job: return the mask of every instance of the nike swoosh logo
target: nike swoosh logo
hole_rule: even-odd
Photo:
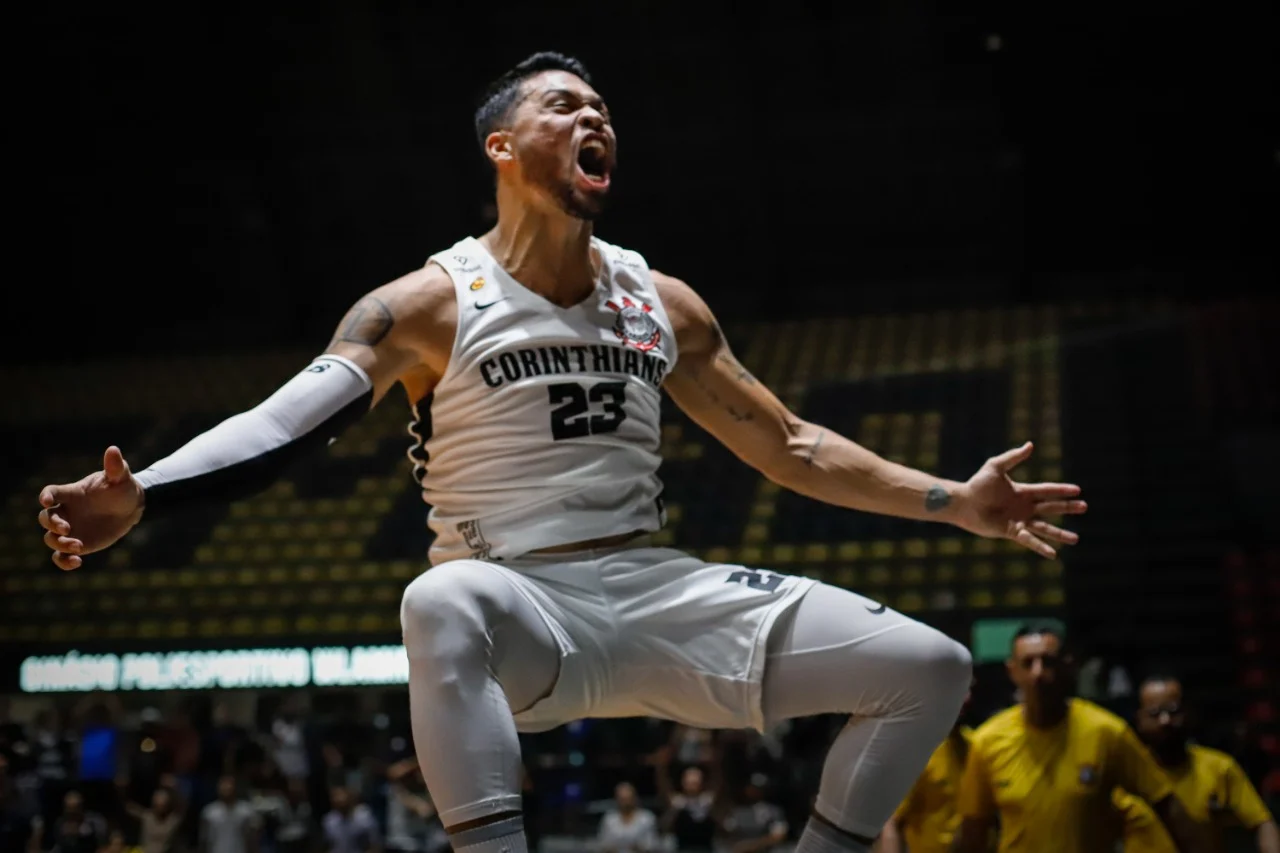
[[[881,603],[877,608],[865,607],[869,612],[875,615],[885,612],[887,608],[885,604]]]
[[[483,304],[478,302],[474,303],[474,307],[478,310],[482,310],[486,309],[499,302],[505,301],[505,297],[504,299],[499,299],[489,303]]]

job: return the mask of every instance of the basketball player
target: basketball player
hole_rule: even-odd
[[[999,816],[999,853],[1096,853],[1113,849],[1120,833],[1110,794],[1117,785],[1145,799],[1176,841],[1180,853],[1207,853],[1193,839],[1192,829],[1168,782],[1132,731],[1120,718],[1087,701],[1069,698],[1073,662],[1064,649],[1061,629],[1050,623],[1033,623],[1018,629],[1007,668],[1022,702],[993,716],[974,732],[958,794],[958,808],[961,818],[960,853],[987,853],[995,816]]]
[[[1190,819],[1202,849],[1219,853],[1228,849],[1227,828],[1240,827],[1253,834],[1257,853],[1280,853],[1280,832],[1268,809],[1239,764],[1227,753],[1190,743],[1181,680],[1164,674],[1145,678],[1139,689],[1140,706],[1135,716],[1135,729],[1173,788],[1174,794]],[[1166,853],[1174,848],[1172,842],[1144,800],[1118,788],[1112,799],[1124,818],[1124,853]]]
[[[286,460],[310,445],[323,446],[400,382],[415,405],[414,467],[430,509],[432,568],[407,586],[401,608],[415,744],[426,781],[457,851],[524,853],[517,730],[544,730],[580,717],[658,716],[699,727],[760,728],[785,718],[831,712],[853,714],[831,751],[800,853],[865,851],[955,720],[972,674],[969,652],[940,633],[852,592],[765,570],[711,564],[646,541],[664,522],[659,465],[661,391],[747,463],[774,481],[809,497],[851,509],[948,523],[982,536],[1008,538],[1047,558],[1077,537],[1042,518],[1085,511],[1076,485],[1014,483],[1007,473],[1032,453],[1029,443],[988,460],[968,482],[945,481],[888,461],[794,414],[737,362],[707,305],[685,282],[649,269],[641,256],[593,237],[592,222],[604,207],[616,161],[616,139],[608,110],[580,62],[556,54],[535,54],[496,81],[475,116],[479,140],[496,173],[497,226],[432,256],[424,267],[371,292],[348,312],[327,350],[258,407],[228,419],[134,477],[117,448],[107,449],[102,472],[42,491],[40,519],[57,565],[68,570],[120,538],[147,513],[193,502],[249,495],[275,478]]]

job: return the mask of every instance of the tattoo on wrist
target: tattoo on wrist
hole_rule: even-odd
[[[382,301],[372,296],[366,296],[354,305],[344,318],[336,335],[331,343],[346,342],[373,347],[383,340],[392,328],[394,321],[391,311]]]
[[[825,436],[825,429],[819,433],[816,439],[807,452],[804,458],[804,463],[808,466],[812,466],[818,450]]]
[[[928,490],[925,497],[925,507],[927,511],[932,512],[940,511],[948,506],[951,501],[951,496],[947,490],[940,486],[935,485]]]

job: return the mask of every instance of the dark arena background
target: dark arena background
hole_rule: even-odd
[[[974,725],[1016,700],[1003,666],[1015,626],[1034,616],[1062,620],[1080,665],[1077,693],[1131,719],[1138,680],[1157,667],[1182,676],[1198,741],[1232,753],[1274,811],[1279,791],[1280,580],[1276,256],[1279,227],[1274,10],[1264,3],[1231,13],[1207,3],[1061,5],[909,2],[445,4],[445,3],[184,4],[129,12],[114,5],[47,6],[18,38],[40,55],[11,178],[34,190],[18,211],[32,263],[9,269],[0,422],[0,767],[6,810],[23,798],[53,827],[72,788],[105,820],[101,845],[132,847],[138,833],[124,806],[174,782],[189,810],[181,842],[195,845],[219,775],[234,775],[247,802],[278,796],[285,776],[303,780],[317,820],[330,808],[330,786],[346,786],[385,825],[411,750],[398,608],[404,586],[427,567],[425,508],[408,469],[407,404],[400,389],[331,447],[253,499],[145,524],[73,573],[53,567],[36,521],[39,488],[97,471],[111,443],[139,470],[225,417],[257,403],[322,349],[345,309],[363,293],[493,222],[491,176],[473,138],[471,111],[486,82],[536,49],[562,50],[585,61],[614,116],[621,165],[597,233],[691,283],[718,315],[741,361],[795,411],[901,463],[964,480],[989,456],[1031,439],[1038,451],[1017,477],[1081,483],[1091,510],[1075,524],[1083,540],[1052,561],[945,527],[843,511],[778,490],[667,404],[662,428],[669,524],[657,539],[710,560],[773,568],[851,588],[943,630],[975,654]],[[787,816],[793,844],[817,785],[823,751],[842,720],[818,717],[765,732],[696,732],[653,720],[587,721],[524,739],[528,833],[546,851],[589,847],[621,781],[661,816],[667,784],[684,766],[701,766],[727,809],[753,779]],[[448,843],[429,825],[413,849],[434,853]],[[265,828],[262,849],[286,851]]]

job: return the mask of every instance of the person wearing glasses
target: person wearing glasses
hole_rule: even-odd
[[[1227,829],[1234,826],[1252,832],[1258,853],[1280,853],[1280,831],[1264,803],[1237,761],[1226,753],[1189,742],[1188,718],[1180,679],[1169,675],[1152,675],[1143,680],[1139,690],[1139,708],[1135,716],[1136,731],[1170,783],[1177,798],[1192,823],[1199,849],[1216,853],[1227,850]],[[1112,798],[1124,821],[1124,853],[1164,853],[1173,849],[1173,842],[1145,801],[1118,787]]]

